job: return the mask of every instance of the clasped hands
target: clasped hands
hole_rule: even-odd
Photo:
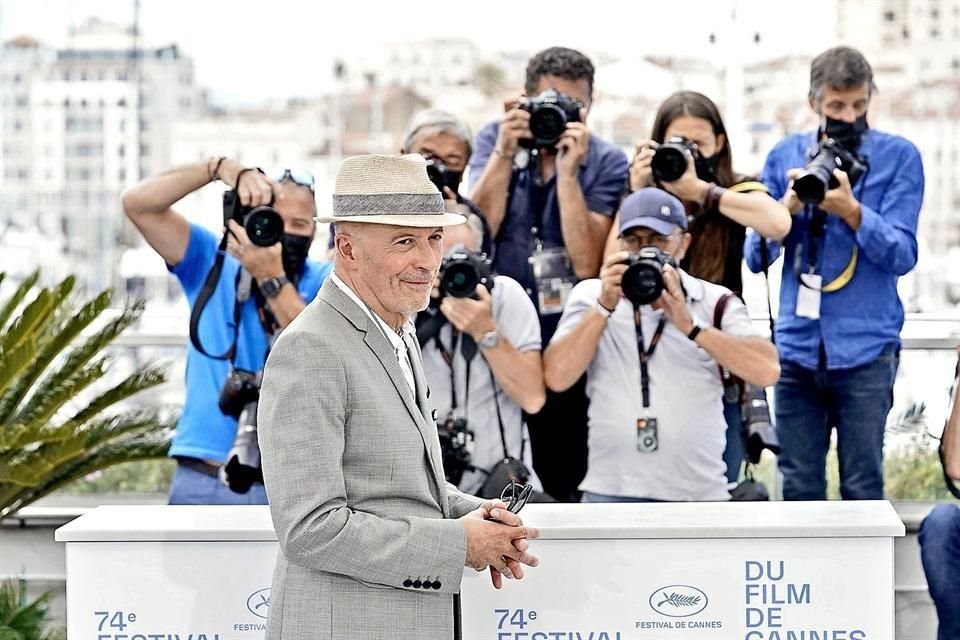
[[[507,509],[507,505],[502,500],[486,500],[475,510],[459,519],[466,530],[467,547],[465,565],[477,571],[489,569],[493,586],[497,589],[501,588],[503,578],[520,579],[524,576],[523,566],[537,567],[539,559],[528,552],[529,544],[528,540],[539,537],[539,532],[536,528],[524,525],[521,518]]]

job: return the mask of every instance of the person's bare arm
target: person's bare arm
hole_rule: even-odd
[[[214,157],[207,160],[178,166],[143,180],[125,190],[121,198],[123,208],[126,215],[142,234],[149,245],[170,265],[176,265],[183,259],[189,239],[189,224],[186,219],[172,208],[173,204],[185,196],[203,187],[214,179],[214,171],[219,158]],[[270,184],[265,180],[261,181],[245,179],[239,193],[255,206],[269,202],[271,195]],[[235,186],[238,173],[244,168],[232,159],[224,159],[217,172],[220,178],[228,185]]]

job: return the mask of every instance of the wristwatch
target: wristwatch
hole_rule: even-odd
[[[277,296],[284,285],[290,282],[286,275],[281,275],[280,277],[270,278],[259,283],[259,287],[261,291],[266,298],[273,298]]]
[[[496,347],[500,343],[501,337],[497,330],[495,329],[484,334],[478,342],[478,346],[482,349],[491,349]]]

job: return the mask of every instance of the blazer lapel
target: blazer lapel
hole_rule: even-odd
[[[395,389],[400,396],[419,432],[425,448],[433,482],[433,492],[443,513],[447,515],[447,503],[442,471],[437,459],[439,452],[435,452],[432,443],[438,443],[435,423],[426,417],[430,415],[425,395],[426,384],[419,356],[419,349],[416,350],[416,363],[410,362],[413,368],[418,394],[424,394],[421,404],[424,408],[423,413],[417,405],[417,400],[409,388],[393,347],[372,318],[336,285],[328,278],[321,288],[319,296],[334,307],[360,331],[364,333],[364,342],[382,365]],[[416,381],[418,374],[423,382]]]

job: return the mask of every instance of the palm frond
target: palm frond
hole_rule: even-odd
[[[27,340],[11,350],[0,350],[0,397],[3,397],[8,389],[20,381],[20,376],[36,362],[37,344],[35,340]]]
[[[42,594],[31,602],[27,602],[26,585],[24,581],[9,580],[0,585],[0,638],[4,637],[17,638],[17,640],[40,640],[43,636],[43,631],[48,622],[48,607],[53,594],[49,592]]]
[[[0,520],[37,499],[92,472],[120,463],[166,456],[177,416],[154,407],[108,415],[114,407],[141,392],[166,381],[162,367],[152,364],[139,367],[119,383],[93,393],[87,391],[107,373],[110,359],[96,355],[141,316],[144,307],[141,301],[125,307],[117,317],[99,324],[99,319],[111,302],[111,291],[102,292],[75,310],[69,301],[75,282],[71,276],[52,289],[41,289],[33,300],[24,305],[40,274],[32,274],[0,308],[0,361]],[[80,406],[69,418],[64,407]],[[0,616],[0,640],[7,631]],[[94,399],[78,402],[80,394]]]
[[[73,460],[61,466],[42,483],[32,487],[11,487],[0,482],[0,518],[6,517],[24,506],[90,474],[122,463],[166,457],[169,450],[176,418],[172,417],[133,438],[125,438],[102,446],[94,453]]]
[[[39,270],[37,270],[21,282],[19,286],[8,300],[0,309],[0,330],[2,330],[13,313],[17,308],[30,290],[34,287],[39,278]]]
[[[47,385],[36,391],[25,406],[11,417],[9,421],[15,423],[43,422],[50,419],[64,405],[73,399],[91,384],[104,376],[107,358],[101,358],[65,378],[53,377]]]
[[[111,296],[109,291],[99,295],[84,305],[80,309],[66,325],[61,333],[42,347],[28,370],[19,377],[17,384],[9,388],[0,398],[0,424],[8,422],[14,411],[30,394],[30,390],[46,369],[70,344],[83,330],[96,320],[109,304]],[[140,316],[130,317],[122,315],[89,338],[80,346],[72,350],[60,367],[48,373],[47,379],[69,377],[112,340],[124,329]]]
[[[73,416],[72,421],[79,424],[83,424],[94,417],[102,411],[129,398],[136,394],[166,382],[166,367],[162,365],[148,365],[140,370],[135,372],[107,391],[95,398]]]

